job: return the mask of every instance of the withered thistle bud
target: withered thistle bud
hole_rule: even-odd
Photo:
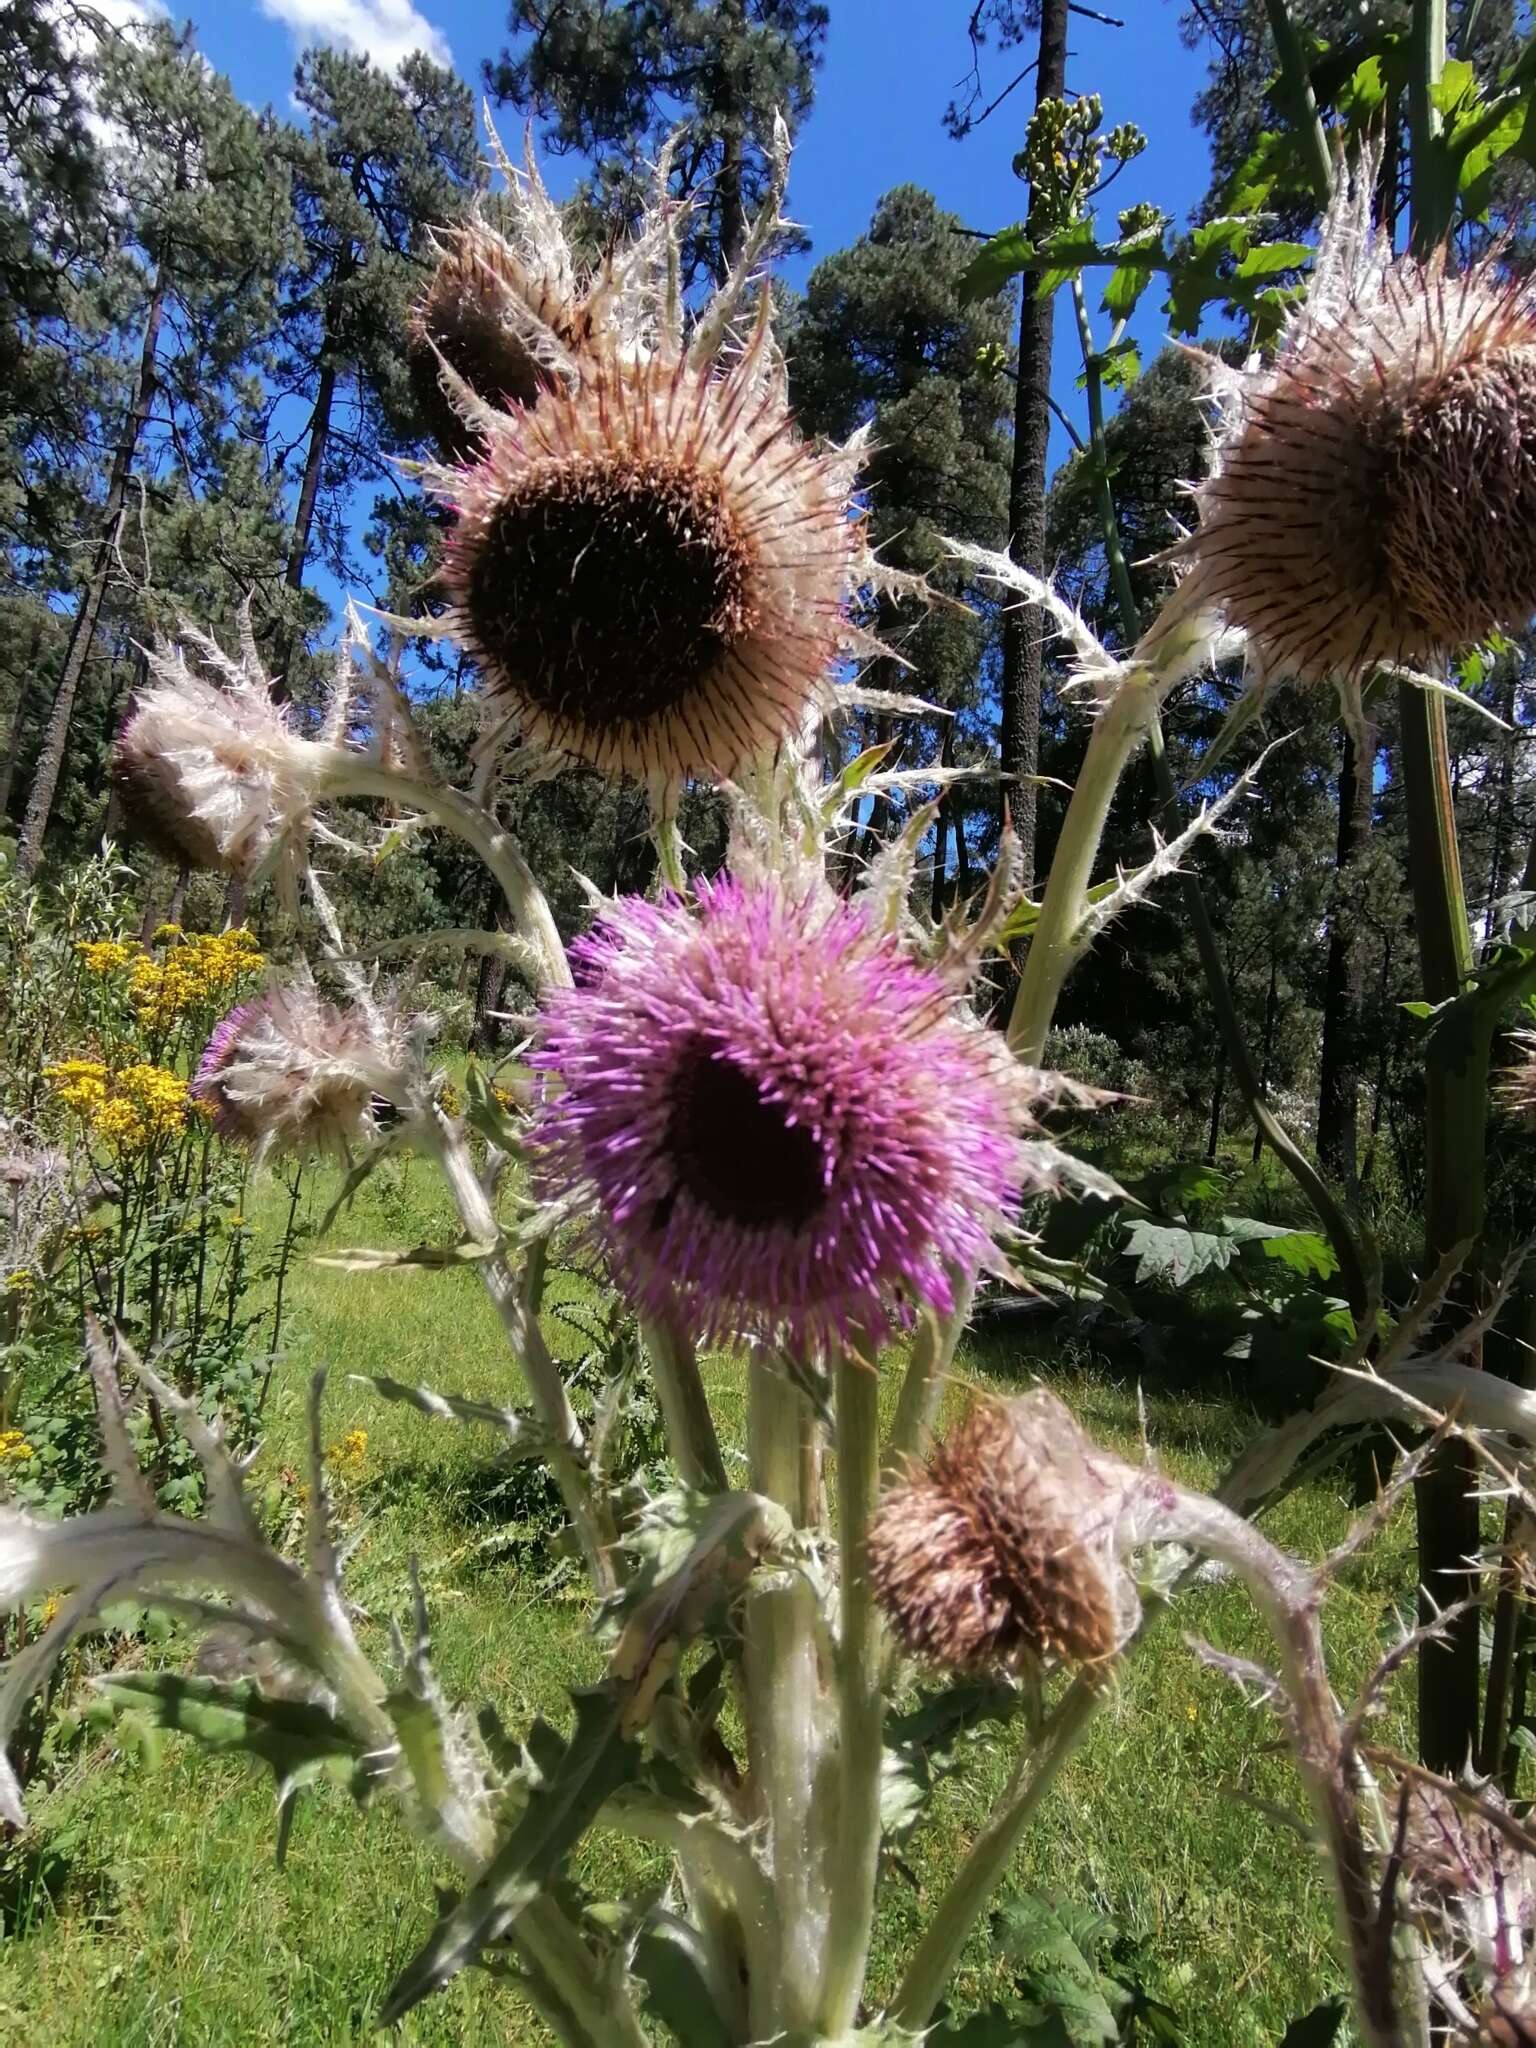
[[[1506,1110],[1530,1122],[1536,1122],[1536,1032],[1519,1032],[1511,1035],[1511,1045],[1517,1057],[1498,1074],[1495,1087],[1496,1097]]]
[[[471,461],[483,448],[482,436],[461,415],[445,388],[440,368],[444,362],[484,401],[494,408],[533,404],[559,373],[569,350],[582,346],[590,317],[572,282],[563,248],[540,254],[516,248],[488,226],[476,222],[446,234],[440,261],[425,293],[412,310],[407,331],[407,364],[421,413],[447,461]]]
[[[955,1669],[985,1673],[1052,1658],[1091,1673],[1106,1670],[1136,1621],[1137,1598],[1119,1559],[1124,1509],[1139,1475],[1092,1444],[1057,1397],[1038,1388],[1015,1400],[979,1399],[919,1470],[884,1494],[870,1534],[870,1572],[875,1591],[900,1642],[916,1655]]]
[[[185,632],[182,645],[157,647],[147,657],[152,683],[139,694],[115,742],[113,769],[129,830],[173,860],[249,878],[265,867],[286,841],[303,839],[325,749],[294,731],[285,708],[275,702],[248,635],[238,661],[203,636]]]
[[[1336,682],[1351,703],[1360,683],[1381,663],[1430,668],[1497,629],[1522,627],[1536,606],[1536,302],[1527,281],[1501,278],[1495,258],[1453,275],[1445,258],[1396,257],[1369,217],[1373,166],[1367,161],[1341,187],[1327,218],[1308,302],[1287,327],[1270,359],[1236,370],[1209,364],[1218,413],[1212,474],[1198,489],[1199,528],[1169,553],[1188,573],[1144,644],[1195,615],[1244,633],[1255,678]]]
[[[394,1099],[411,1055],[408,1022],[393,1011],[329,1003],[305,982],[272,991],[230,1012],[213,1031],[198,1067],[192,1093],[207,1106],[221,1137],[250,1147],[259,1160],[273,1153],[302,1157],[320,1152],[345,1156],[351,1146],[375,1135],[377,1098]]]

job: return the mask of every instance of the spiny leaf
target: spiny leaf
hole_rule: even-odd
[[[559,1761],[532,1796],[506,1841],[465,1895],[447,1912],[393,1986],[381,2016],[382,2025],[393,2025],[421,2000],[447,1983],[488,1945],[507,1936],[521,1913],[537,1898],[610,1795],[632,1775],[639,1756],[638,1745],[624,1735],[625,1689],[607,1683],[575,1695],[577,1722]]]
[[[317,1256],[314,1263],[327,1268],[351,1272],[376,1272],[408,1267],[447,1269],[459,1264],[482,1262],[498,1255],[504,1248],[502,1243],[465,1240],[450,1246],[421,1245],[405,1250],[378,1249],[367,1247],[347,1248],[332,1254]]]
[[[253,1681],[228,1682],[167,1672],[113,1674],[96,1680],[98,1691],[120,1712],[142,1713],[155,1727],[189,1734],[212,1751],[244,1751],[270,1767],[283,1793],[326,1773],[352,1780],[359,1757],[357,1738],[317,1703],[265,1695]]]
[[[706,1963],[698,1931],[672,1914],[656,1911],[649,1915],[634,1946],[630,1967],[645,1988],[648,2008],[659,2019],[681,2048],[730,2048],[735,2037],[721,2016],[710,1989]]]
[[[499,1430],[522,1456],[537,1455],[545,1446],[534,1421],[516,1410],[454,1394],[444,1394],[423,1384],[412,1386],[384,1375],[353,1374],[348,1377],[360,1384],[370,1385],[385,1399],[406,1404],[429,1416],[488,1426]]]

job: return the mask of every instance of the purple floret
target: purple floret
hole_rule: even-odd
[[[533,1061],[564,1085],[549,1097],[533,1136],[539,1175],[549,1193],[579,1182],[591,1192],[604,1245],[620,1285],[646,1311],[679,1310],[694,1333],[708,1340],[753,1333],[805,1349],[909,1324],[919,1302],[942,1312],[953,1306],[952,1274],[987,1263],[1027,1170],[1021,1073],[940,976],[873,923],[868,910],[818,892],[796,897],[767,882],[744,886],[728,878],[696,885],[694,902],[621,899],[573,950],[577,985],[549,999],[545,1043]]]

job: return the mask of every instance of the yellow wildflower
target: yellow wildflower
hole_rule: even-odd
[[[349,1431],[339,1440],[328,1447],[325,1454],[325,1461],[335,1476],[344,1480],[352,1480],[360,1476],[366,1456],[368,1441],[368,1431],[359,1428]]]
[[[122,971],[135,956],[137,949],[133,942],[122,940],[93,940],[77,942],[77,950],[88,972],[95,976],[104,977]]]
[[[22,1431],[12,1428],[0,1431],[0,1466],[10,1463],[21,1463],[33,1459],[35,1452]]]
[[[153,936],[155,944],[174,944],[183,937],[183,927],[178,923],[167,921],[157,927]]]
[[[437,1102],[444,1115],[451,1118],[458,1118],[462,1113],[463,1103],[459,1091],[451,1081],[445,1081],[438,1091]]]
[[[57,1616],[61,1606],[61,1601],[58,1595],[49,1595],[44,1601],[41,1614],[41,1624],[43,1628],[49,1627]]]
[[[218,934],[177,935],[162,961],[146,956],[135,961],[129,980],[129,997],[141,1022],[150,1030],[167,1030],[184,1016],[222,1006],[263,963],[254,935],[242,927]]]
[[[104,1062],[84,1059],[69,1059],[45,1068],[44,1075],[65,1106],[83,1115],[89,1115],[105,1101],[107,1092],[107,1070]]]
[[[16,1268],[7,1275],[4,1284],[5,1293],[16,1295],[29,1294],[36,1288],[36,1278],[28,1268]]]
[[[189,1105],[185,1080],[167,1068],[139,1062],[109,1076],[110,1092],[91,1117],[95,1134],[123,1154],[141,1151],[178,1134],[184,1128]]]

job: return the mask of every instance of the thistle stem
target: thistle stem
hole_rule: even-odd
[[[640,1319],[641,1334],[651,1363],[653,1378],[673,1460],[685,1485],[701,1491],[726,1491],[729,1481],[692,1341],[671,1317],[651,1316]]]
[[[943,1317],[926,1313],[919,1321],[881,1461],[882,1478],[898,1479],[908,1459],[926,1454],[946,1378],[968,1321],[976,1287],[976,1275],[961,1277],[951,1273],[955,1294],[953,1309]]]
[[[801,1570],[784,1567],[755,1573],[745,1599],[744,1656],[750,1783],[768,1822],[773,1891],[778,1923],[778,1967],[766,1982],[756,1973],[748,1991],[753,2040],[812,2030],[829,1909],[824,1845],[830,1732],[820,1647],[817,1595]],[[766,1360],[754,1358],[749,1366],[749,1448],[753,1489],[785,1506],[798,1528],[806,1521],[802,1443],[804,1396]]]
[[[838,1663],[839,1701],[838,1818],[828,1873],[830,1910],[818,2024],[833,2039],[851,2029],[856,2018],[872,1930],[879,1851],[884,1702],[882,1642],[883,1630],[868,1571],[868,1532],[879,1488],[879,1378],[876,1366],[844,1348],[836,1365],[836,1438],[841,1617]]]
[[[1093,722],[1086,753],[1064,819],[1007,1030],[1008,1048],[1026,1064],[1040,1066],[1061,990],[1085,946],[1082,929],[1094,867],[1119,779],[1128,761],[1145,738],[1156,709],[1156,696],[1147,670],[1131,670]]]
[[[418,808],[471,847],[502,888],[515,924],[535,950],[541,963],[543,984],[548,987],[570,986],[571,975],[563,944],[546,899],[516,841],[498,825],[488,810],[449,787],[423,784],[350,754],[342,756],[324,780],[324,794],[332,798],[369,797]]]
[[[1291,104],[1291,114],[1320,207],[1327,205],[1333,178],[1332,158],[1300,38],[1286,0],[1264,0],[1282,81]]]
[[[1402,682],[1397,692],[1408,865],[1425,998],[1436,1004],[1453,999],[1468,983],[1474,964],[1456,832],[1443,697]],[[1426,1069],[1426,1261],[1431,1268],[1454,1245],[1478,1242],[1483,1228],[1488,1038],[1479,1032],[1472,1044],[1431,1044]],[[1442,143],[1443,120],[1434,100],[1446,54],[1446,0],[1414,0],[1410,41],[1409,91],[1413,244],[1427,258],[1441,245],[1450,229],[1455,194]],[[1465,1591],[1468,1562],[1481,1543],[1474,1470],[1464,1446],[1448,1441],[1416,1483],[1421,1620]],[[1453,1624],[1447,1638],[1419,1657],[1419,1743],[1422,1760],[1433,1769],[1458,1772],[1473,1753],[1478,1733],[1479,1617],[1470,1606]]]
[[[1023,1835],[1064,1764],[1083,1740],[1108,1693],[1079,1677],[1060,1701],[1040,1746],[1023,1753],[999,1805],[971,1845],[914,1951],[890,2011],[892,2024],[917,2034],[928,2026],[967,1941],[989,1898],[1002,1880]]]
[[[547,1441],[550,1467],[580,1542],[595,1590],[604,1597],[616,1586],[611,1551],[614,1533],[588,1482],[586,1445],[562,1380],[522,1287],[501,1252],[476,1261],[483,1283],[497,1311],[511,1349],[521,1368]],[[422,1119],[424,1141],[442,1169],[464,1229],[478,1244],[496,1243],[501,1230],[459,1129],[434,1107]]]

